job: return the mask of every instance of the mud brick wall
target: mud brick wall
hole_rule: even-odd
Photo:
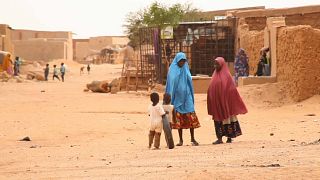
[[[306,99],[316,94],[320,94],[320,29],[314,29],[310,26],[299,25],[301,26],[286,27],[282,27],[278,29],[277,45],[277,78],[279,82],[283,82],[287,85],[286,88],[286,93],[295,101],[301,101]]]
[[[249,31],[249,27],[248,24],[243,24],[239,26],[238,33],[240,40],[240,48],[246,49],[245,50],[249,58],[249,66],[250,72],[249,70],[250,75],[254,75],[257,69],[257,65],[259,61],[260,57],[260,50],[264,45],[264,32],[263,30],[259,31]]]
[[[249,27],[250,32],[251,31],[259,31],[264,30],[264,29],[266,26],[266,19],[268,18],[264,17],[249,17],[245,18],[246,25],[247,23]]]

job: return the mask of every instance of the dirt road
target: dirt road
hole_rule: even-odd
[[[188,130],[184,131],[184,146],[169,150],[165,146],[164,135],[161,140],[161,150],[151,150],[147,149],[148,119],[146,111],[150,99],[145,93],[133,92],[129,93],[107,94],[84,92],[85,84],[95,80],[104,80],[119,76],[122,67],[118,65],[105,65],[93,66],[91,74],[79,75],[79,67],[75,65],[70,65],[64,83],[58,81],[18,83],[0,83],[0,179],[177,179],[320,179],[320,96],[316,96],[306,101],[299,103],[290,103],[272,106],[273,102],[261,103],[258,95],[253,96],[250,91],[261,87],[252,86],[241,88],[240,91],[249,109],[249,113],[239,117],[243,135],[236,139],[233,144],[212,145],[215,135],[212,121],[206,112],[206,94],[195,94],[196,111],[199,117],[202,127],[195,130],[196,138],[201,145],[195,148],[189,144],[190,136]],[[30,137],[32,141],[17,141],[26,136]],[[176,143],[179,138],[175,130],[174,136]]]

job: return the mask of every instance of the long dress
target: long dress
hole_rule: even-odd
[[[211,82],[208,89],[207,96],[207,102],[208,114],[211,115],[215,125],[216,134],[218,138],[225,136],[232,138],[234,138],[242,134],[239,122],[236,115],[247,113],[247,109],[240,96],[233,81],[230,73],[225,61],[222,57],[218,57],[217,60],[221,67],[221,71],[216,71],[213,73]]]
[[[249,72],[248,57],[246,54],[244,49],[240,49],[237,55],[236,56],[234,64],[235,74],[235,79],[236,83],[238,82],[238,78],[240,77],[249,76]]]
[[[174,106],[176,118],[173,120],[172,127],[174,129],[180,129],[199,128],[200,124],[194,108],[194,93],[191,74],[189,68],[185,53],[180,52],[176,54],[176,55],[171,65],[170,65],[167,77],[166,93],[170,94],[171,98],[171,102]],[[187,61],[181,68],[178,66],[178,62],[183,59]]]

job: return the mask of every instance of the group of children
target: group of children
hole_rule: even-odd
[[[57,68],[57,65],[53,65],[53,81],[55,78],[58,79],[60,82],[60,79],[58,75],[59,75],[59,71],[61,75],[62,82],[64,82],[64,78],[66,70],[65,65],[64,67],[64,63],[61,63],[61,67],[59,68]],[[49,69],[49,64],[46,64],[46,66],[44,70],[44,72],[45,80],[48,81]]]
[[[159,149],[160,145],[160,141],[161,133],[163,129],[163,122],[162,120],[164,116],[167,116],[171,124],[174,117],[174,107],[171,103],[171,97],[169,94],[165,93],[163,97],[163,105],[159,105],[159,94],[155,92],[154,92],[150,94],[150,99],[152,103],[149,107],[148,110],[149,115],[150,119],[149,143],[149,148],[151,148],[153,143],[155,149]]]

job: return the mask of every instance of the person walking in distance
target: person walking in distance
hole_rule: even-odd
[[[61,75],[62,82],[64,82],[65,70],[66,70],[64,64],[65,63],[61,63],[60,71]]]
[[[53,69],[54,67],[53,72],[53,81],[55,77],[56,78],[60,81],[60,79],[58,75],[58,69],[55,64],[54,66],[53,64]]]
[[[49,69],[49,64],[46,64],[46,66],[44,70],[45,81],[48,81]]]
[[[90,68],[91,70],[90,65],[89,63],[87,66],[87,71],[89,75],[90,73]]]

